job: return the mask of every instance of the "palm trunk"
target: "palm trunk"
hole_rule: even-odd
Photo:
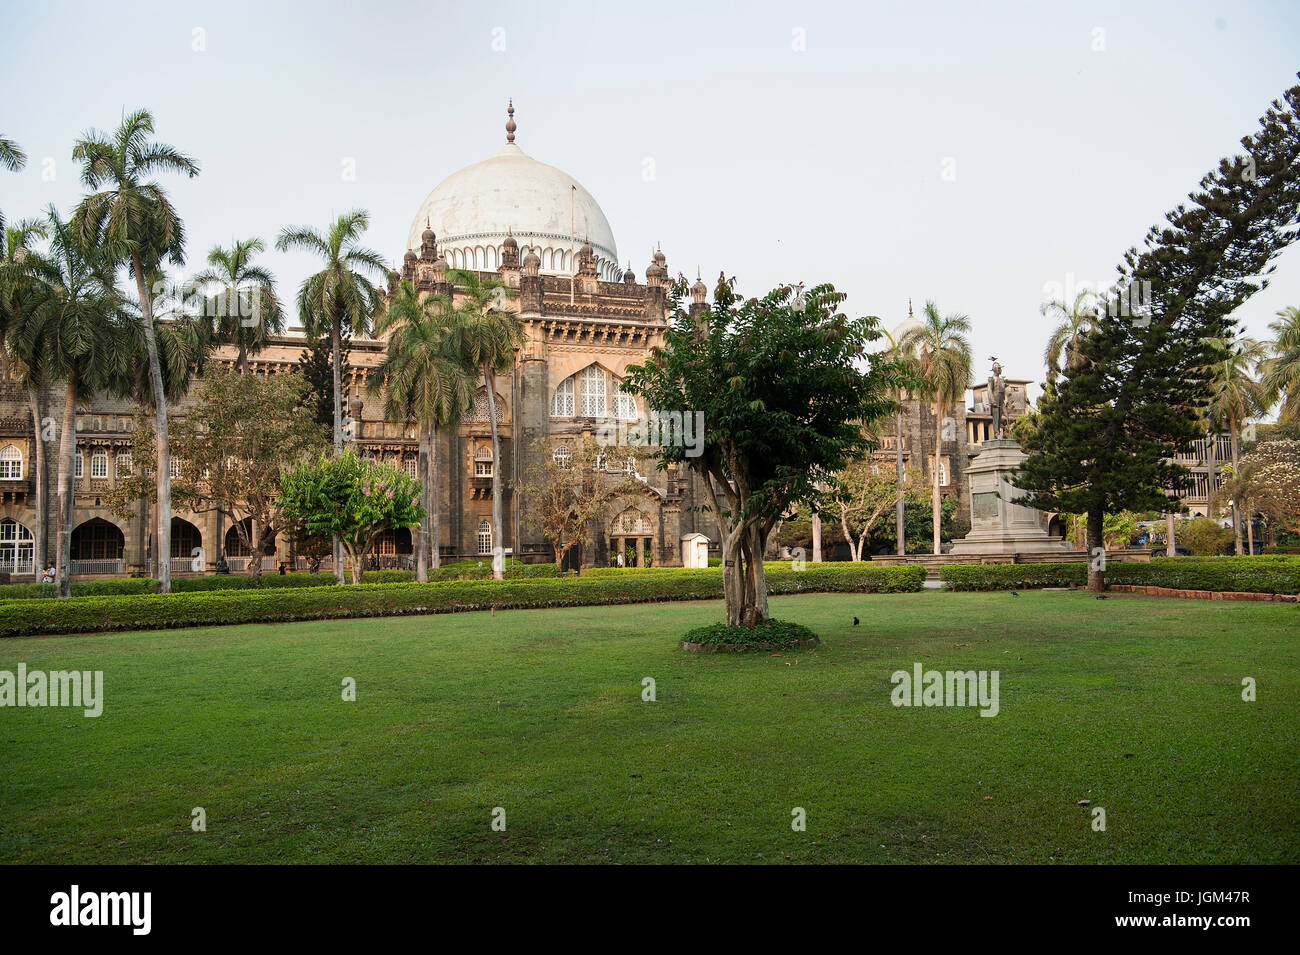
[[[1175,515],[1170,511],[1166,516],[1166,555],[1170,557],[1176,556],[1176,546]]]
[[[812,559],[814,563],[818,563],[822,562],[822,529],[820,512],[813,512],[811,516],[812,548]]]
[[[342,426],[340,347],[340,317],[336,315],[331,322],[332,371],[333,395],[333,442],[335,458],[341,456],[343,443]],[[345,583],[343,563],[343,550],[338,537],[332,537],[332,555],[336,582],[341,585]]]
[[[46,531],[46,501],[48,489],[46,454],[42,435],[39,392],[36,388],[28,388],[28,394],[33,424],[34,443],[33,480],[35,505],[35,514],[33,522],[34,545],[33,552],[33,569],[37,580],[46,567],[47,548]]]
[[[438,486],[437,430],[435,425],[430,431],[428,438],[427,458],[430,476],[429,485],[431,542],[431,564],[434,570],[440,569],[440,508]]]
[[[940,471],[942,440],[942,408],[940,402],[935,402],[935,424],[936,428],[935,451],[935,456],[932,468],[932,517],[933,551],[935,555],[941,555],[941,520],[942,510],[940,490]]]
[[[70,597],[70,540],[72,528],[75,454],[75,410],[77,393],[75,375],[71,373],[66,384],[63,430],[61,434],[58,473],[58,510],[56,564],[57,596]]]
[[[170,453],[165,392],[157,346],[154,333],[151,296],[148,291],[139,252],[132,252],[132,259],[143,316],[143,326],[149,362],[149,370],[155,407],[156,464],[155,471],[158,521],[158,537],[157,542],[159,593],[170,593],[170,529],[171,513],[170,490]]]
[[[1086,544],[1089,555],[1096,553],[1096,548],[1103,548],[1104,554],[1104,512],[1099,509],[1087,511],[1087,529]],[[1089,558],[1087,585],[1090,591],[1100,593],[1105,589],[1104,574],[1104,561]]]
[[[423,514],[419,521],[416,554],[416,581],[422,583],[428,583],[430,521],[431,515],[429,505],[430,490],[428,476],[428,430],[421,428],[420,445],[417,455],[417,470],[420,476],[421,491],[420,495]]]
[[[499,439],[495,409],[494,378],[489,365],[484,364],[484,377],[487,393],[493,457],[492,499],[493,551],[493,579],[499,580],[504,579],[504,543],[502,535],[502,512],[501,461]]]
[[[904,486],[903,434],[903,417],[900,409],[896,417],[897,428],[896,455],[897,484],[899,497],[896,507],[896,554],[902,557],[905,553],[905,510]]]
[[[250,548],[252,555],[249,565],[248,573],[255,586],[260,585],[260,579],[262,571],[263,551],[262,530],[258,521],[254,518],[249,521],[250,537]]]
[[[1240,557],[1243,552],[1243,545],[1240,518],[1240,506],[1235,493],[1232,502],[1232,516],[1234,531],[1235,554]],[[1239,474],[1239,450],[1235,414],[1229,413],[1229,423],[1232,464],[1234,475]]]

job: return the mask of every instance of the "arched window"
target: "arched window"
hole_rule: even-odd
[[[412,478],[417,478],[418,459],[413,457],[406,457],[403,462],[403,467],[407,474]]]
[[[616,419],[625,420],[635,420],[638,416],[635,398],[630,394],[622,390],[621,382],[615,379],[613,383],[613,411]]]
[[[473,415],[473,420],[484,421],[489,421],[489,410],[488,397],[486,388],[480,388],[476,394]],[[495,417],[496,421],[499,425],[503,420],[504,401],[499,394],[495,396]]]
[[[480,521],[477,531],[477,545],[479,554],[492,554],[492,528],[490,522],[485,519]]]
[[[572,459],[572,450],[566,445],[560,445],[555,448],[553,452],[553,462],[561,469],[567,470],[570,467]]]
[[[131,455],[129,453],[123,452],[117,454],[115,458],[115,477],[120,478],[130,476],[133,471]]]
[[[571,417],[575,414],[574,395],[574,381],[571,377],[565,379],[556,389],[553,395],[551,417]]]
[[[84,454],[78,451],[75,456],[74,473],[74,478],[79,479],[83,478],[84,468]]]
[[[108,454],[102,450],[93,454],[91,460],[91,479],[102,479],[107,478],[108,472]]]
[[[34,539],[32,533],[26,526],[11,519],[7,518],[0,521],[0,571],[19,574],[33,572],[34,548]]]
[[[23,476],[23,458],[20,450],[11,443],[0,450],[0,479],[9,480],[20,480]]]
[[[474,476],[479,477],[493,477],[493,459],[491,447],[486,445],[477,449],[475,453],[475,461]]]
[[[585,417],[604,417],[606,413],[606,389],[605,372],[600,366],[593,364],[584,369],[579,375],[581,395],[581,415]]]

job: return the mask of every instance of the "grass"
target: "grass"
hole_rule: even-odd
[[[7,863],[606,862],[1244,863],[1300,861],[1296,739],[1300,708],[1300,607],[1032,592],[790,596],[771,600],[774,615],[809,625],[825,642],[814,650],[780,654],[688,654],[675,647],[685,629],[717,620],[718,602],[500,612],[0,641],[0,668],[104,670],[106,704],[98,720],[68,709],[0,709],[0,860]],[[918,662],[927,669],[1000,670],[1000,716],[982,719],[975,708],[894,708],[889,674]],[[1094,833],[1082,798],[1107,811],[1107,830]],[[1258,701],[1241,701],[1241,679],[1256,678]],[[190,831],[191,809],[206,809],[207,832]],[[506,808],[506,832],[489,828],[493,807]],[[807,832],[791,831],[793,808],[807,810]],[[340,700],[343,678],[356,679],[357,701]],[[657,702],[642,702],[642,678],[655,679]]]

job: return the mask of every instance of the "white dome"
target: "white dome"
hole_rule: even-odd
[[[493,271],[500,265],[500,247],[509,233],[518,241],[521,261],[530,246],[535,247],[541,260],[540,272],[570,276],[575,270],[573,259],[586,238],[593,248],[598,275],[611,282],[621,278],[616,244],[606,217],[591,194],[573,178],[557,168],[528,157],[515,143],[507,142],[496,155],[449,175],[427,196],[414,219],[408,237],[408,249],[419,251],[422,232],[429,226],[436,234],[439,253],[453,267]]]

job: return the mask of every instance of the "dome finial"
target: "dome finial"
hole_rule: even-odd
[[[506,124],[507,138],[507,144],[514,144],[515,134],[517,126],[513,118],[514,112],[512,97],[508,102],[508,120]]]
[[[909,305],[908,318],[911,319],[913,318],[913,313],[912,300],[909,296]]]

